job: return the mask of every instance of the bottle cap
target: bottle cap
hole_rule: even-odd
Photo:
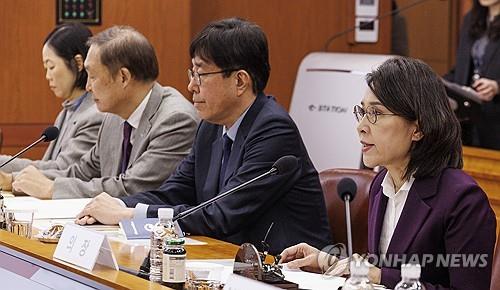
[[[164,242],[168,245],[183,245],[185,242],[186,241],[182,238],[171,238],[173,239],[168,239]]]
[[[351,275],[362,276],[367,276],[369,271],[369,266],[367,262],[363,260],[364,261],[358,261],[352,260],[350,263],[350,271]]]
[[[172,219],[174,214],[174,212],[173,208],[159,208],[158,211],[158,218],[161,219]]]
[[[420,278],[421,270],[421,266],[418,264],[403,264],[401,267],[401,274],[402,278],[418,279]]]

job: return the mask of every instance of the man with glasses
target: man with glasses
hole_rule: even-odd
[[[179,222],[182,229],[192,234],[210,236],[237,244],[251,242],[261,251],[261,242],[269,228],[274,224],[266,239],[271,253],[278,253],[286,247],[299,242],[308,242],[321,248],[330,242],[330,236],[325,205],[317,171],[313,167],[296,126],[285,110],[271,97],[263,94],[269,75],[268,49],[266,37],[258,25],[242,20],[233,18],[211,23],[201,31],[191,43],[192,68],[188,72],[189,82],[188,89],[193,95],[194,106],[202,120],[191,153],[181,162],[175,173],[156,190],[132,195],[120,199],[130,208],[125,208],[120,202],[105,195],[95,198],[77,217],[80,224],[92,223],[96,221],[106,224],[116,224],[120,219],[136,217],[156,217],[158,208],[171,207],[178,214],[269,170],[275,161],[286,154],[298,157],[298,167],[285,174],[272,176],[257,182],[198,211]]]

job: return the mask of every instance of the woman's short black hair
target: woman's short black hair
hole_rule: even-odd
[[[74,87],[76,88],[85,89],[87,78],[87,74],[86,69],[78,70],[74,57],[80,53],[84,61],[88,51],[87,41],[92,35],[91,31],[84,25],[80,23],[68,23],[57,26],[45,39],[44,43],[51,47],[59,57],[63,58],[67,66],[76,76]]]
[[[438,175],[445,167],[459,168],[463,167],[460,124],[452,110],[447,97],[444,86],[440,78],[427,64],[415,59],[404,57],[395,57],[387,60],[375,70],[368,74],[366,78],[369,87],[381,103],[390,111],[410,121],[417,121],[419,130],[423,133],[423,137],[418,141],[414,142],[410,150],[410,160],[404,175],[405,180],[412,175],[416,178]]]
[[[486,33],[491,40],[496,40],[500,39],[500,15],[495,16],[495,17],[488,25],[489,11],[487,7],[482,6],[478,0],[474,0],[472,9],[471,10],[471,26],[469,34],[472,39],[478,39],[482,37]]]
[[[261,28],[257,25],[248,21],[238,18],[231,18],[210,23],[195,37],[190,46],[190,54],[191,58],[197,56],[205,61],[213,63],[223,70],[242,69],[248,72],[252,79],[253,86],[252,89],[255,94],[262,93],[267,84],[270,72],[269,56],[267,39]],[[230,72],[224,75],[229,76]]]

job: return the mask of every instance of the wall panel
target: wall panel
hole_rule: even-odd
[[[159,80],[162,84],[174,86],[187,96],[187,81],[186,70],[190,65],[188,50],[191,37],[210,21],[226,17],[237,16],[247,18],[261,25],[268,35],[270,48],[272,72],[267,92],[276,96],[281,104],[288,108],[299,64],[303,57],[310,52],[322,50],[328,37],[354,24],[354,1],[350,0],[252,0],[229,1],[225,0],[102,0],[102,26],[93,26],[92,31],[97,32],[112,25],[131,25],[147,36],[155,47],[160,63],[160,75]],[[14,152],[21,145],[30,143],[33,137],[25,131],[35,131],[52,123],[60,107],[61,100],[56,99],[47,86],[41,61],[41,49],[44,38],[55,25],[55,0],[17,0],[15,1],[2,1],[0,12],[0,76],[0,127],[10,126],[5,135],[3,152]],[[329,47],[329,51],[346,52],[388,53],[390,45],[390,19],[381,22],[380,42],[373,44],[352,44],[352,34],[348,34],[335,40]],[[380,13],[388,12],[389,1],[381,1]],[[42,150],[38,150],[32,155],[39,155]],[[9,139],[17,140],[12,143]]]
[[[0,11],[0,59],[0,127],[4,128],[4,145],[1,153],[13,153],[23,145],[30,144],[33,138],[27,131],[35,131],[53,123],[57,113],[61,108],[60,104],[62,100],[56,98],[48,88],[41,59],[41,47],[46,36],[55,26],[55,0],[18,0],[14,1],[3,1]],[[102,6],[103,16],[102,26],[92,26],[91,30],[95,33],[113,25],[131,25],[145,35],[154,44],[160,65],[159,83],[173,86],[180,90],[183,94],[187,95],[187,81],[186,70],[189,65],[187,49],[190,39],[190,1],[166,0],[149,0],[145,1],[123,0],[104,0]],[[41,157],[42,148],[26,154],[30,157]]]
[[[278,100],[285,108],[289,107],[296,75],[300,62],[310,52],[323,50],[326,40],[332,35],[354,25],[354,1],[338,0],[334,1],[326,0],[297,0],[293,1],[285,0],[241,0],[237,1],[219,0],[206,1],[200,0],[192,0],[192,25],[194,34],[208,22],[228,17],[237,16],[245,18],[255,22],[261,26],[268,36],[270,49],[271,75],[266,92],[276,96]],[[388,53],[390,49],[390,19],[385,19],[381,24],[380,41],[375,44],[351,44],[352,34],[347,34],[335,40],[329,47],[329,51],[342,52]],[[387,12],[390,8],[390,1],[381,1],[380,13]]]

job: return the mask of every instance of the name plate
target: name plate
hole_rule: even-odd
[[[151,239],[151,232],[154,230],[155,226],[158,222],[158,218],[138,218],[134,219],[128,219],[119,221],[119,225],[128,240],[147,239]],[[178,222],[174,222],[174,229],[176,234],[180,237],[184,237],[184,234]]]
[[[149,239],[156,223],[158,222],[158,218],[145,218],[143,219],[133,219],[123,220],[119,221],[119,226],[123,231],[127,239],[127,240],[144,239]]]
[[[105,234],[71,223],[65,225],[53,256],[55,258],[83,268],[91,271],[97,263],[118,270],[118,266],[112,251],[108,240]]]

